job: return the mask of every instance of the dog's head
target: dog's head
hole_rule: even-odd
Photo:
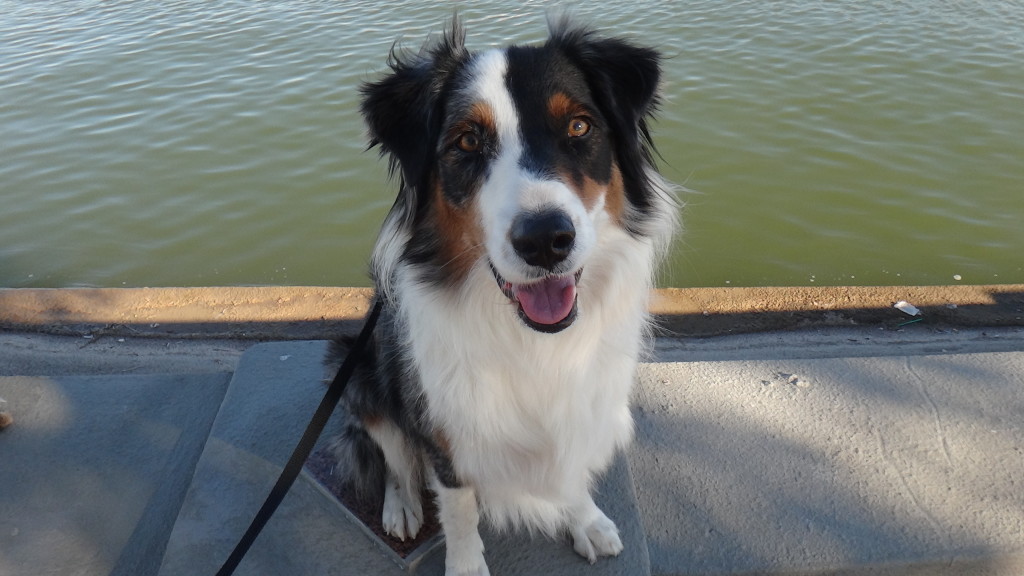
[[[390,75],[364,86],[362,110],[369,126],[372,145],[379,145],[403,183],[389,222],[404,229],[401,261],[421,267],[423,281],[449,285],[463,281],[475,266],[487,266],[501,291],[518,306],[519,315],[528,326],[541,332],[558,332],[572,324],[576,316],[577,286],[603,226],[617,226],[636,236],[644,236],[646,216],[654,209],[650,144],[645,120],[655,107],[659,72],[659,54],[618,39],[599,38],[589,31],[556,23],[549,40],[541,46],[517,46],[474,53],[465,50],[463,34],[456,21],[443,39],[411,59],[392,54]]]

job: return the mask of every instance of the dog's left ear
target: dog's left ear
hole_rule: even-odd
[[[419,180],[430,162],[441,120],[439,102],[447,81],[467,55],[464,45],[465,35],[457,19],[453,19],[450,29],[438,43],[425,47],[417,56],[405,57],[393,49],[389,62],[391,73],[378,81],[362,85],[361,111],[369,129],[371,146],[380,146],[381,154],[390,155],[392,171],[399,170],[405,182],[414,187],[420,184]]]
[[[605,113],[613,117],[623,117],[634,130],[657,107],[658,99],[657,93],[660,77],[660,54],[652,49],[636,46],[624,40],[611,38],[600,38],[587,29],[573,29],[565,21],[552,24],[551,42],[563,51],[583,72],[594,96]]]

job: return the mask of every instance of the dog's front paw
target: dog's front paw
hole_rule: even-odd
[[[403,496],[402,491],[396,483],[388,482],[385,492],[382,515],[382,524],[385,532],[391,536],[405,542],[406,537],[414,539],[417,535],[423,521],[422,503],[417,496]]]
[[[479,552],[468,551],[462,551],[462,553],[449,551],[446,557],[446,563],[445,576],[491,576],[482,553],[482,544]]]
[[[446,533],[445,576],[491,576],[484,557],[484,544],[475,529],[460,535]]]
[[[452,567],[446,567],[445,576],[490,576],[489,570],[486,563],[482,563],[478,566],[467,569],[459,569]]]
[[[588,560],[591,564],[595,563],[599,556],[617,556],[623,549],[623,545],[620,539],[616,524],[602,513],[598,517],[585,526],[577,525],[572,528],[573,546],[575,551]]]

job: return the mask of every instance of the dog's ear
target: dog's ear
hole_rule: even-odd
[[[551,23],[551,43],[558,47],[584,74],[597,103],[607,115],[621,118],[635,128],[656,109],[658,102],[658,88],[660,76],[660,54],[653,49],[636,46],[624,40],[612,38],[601,38],[586,28],[573,28],[565,19]]]
[[[379,146],[381,154],[390,156],[390,168],[393,173],[399,169],[404,182],[412,186],[418,186],[426,168],[432,160],[442,121],[441,96],[451,76],[468,55],[464,47],[464,34],[457,19],[453,19],[450,29],[439,42],[422,50],[417,56],[405,57],[393,48],[388,63],[392,73],[378,81],[364,84],[361,89],[362,97],[361,112],[369,128],[370,147]]]

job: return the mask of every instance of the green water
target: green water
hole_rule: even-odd
[[[382,163],[367,151],[357,108],[357,85],[380,74],[393,40],[414,50],[452,14],[452,4],[417,2],[0,2],[0,287],[227,285],[365,285],[365,265],[377,227],[393,197]],[[758,1],[742,2],[593,2],[570,5],[577,18],[665,52],[665,104],[654,129],[667,177],[687,187],[684,229],[661,283],[672,286],[862,284],[1024,283],[1024,3],[1003,1]],[[491,0],[462,5],[471,48],[544,38],[547,3]]]

